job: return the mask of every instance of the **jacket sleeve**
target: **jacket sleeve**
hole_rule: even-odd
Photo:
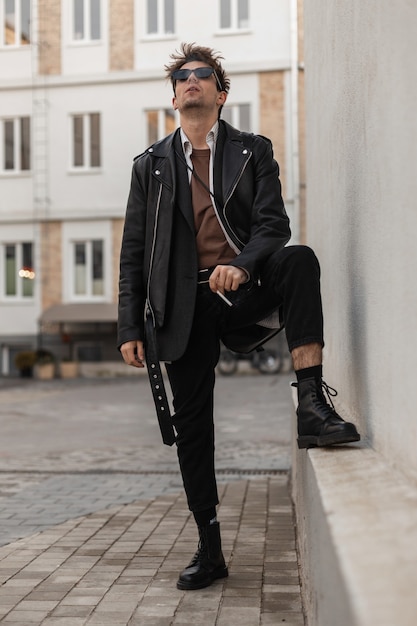
[[[127,341],[138,340],[143,341],[144,333],[144,310],[146,298],[146,286],[144,280],[144,257],[146,226],[146,191],[139,175],[141,159],[139,159],[133,164],[130,190],[128,198],[120,256],[119,293],[118,320],[118,327],[117,344],[118,348]]]
[[[254,183],[250,213],[249,237],[241,252],[231,264],[245,268],[253,278],[257,279],[265,261],[271,254],[283,248],[289,242],[291,235],[289,220],[285,208],[281,192],[281,185],[279,177],[279,166],[273,156],[272,144],[269,139],[255,135],[254,140],[251,169],[250,173],[254,179]]]

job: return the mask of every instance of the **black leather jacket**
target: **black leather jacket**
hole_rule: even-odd
[[[150,147],[134,161],[130,192],[127,207],[120,262],[118,345],[131,340],[144,340],[144,316],[151,313],[157,333],[161,360],[174,360],[180,357],[186,347],[193,316],[198,270],[195,248],[195,235],[187,172],[181,162],[182,150],[178,130]],[[214,161],[214,191],[218,217],[226,236],[240,252],[232,264],[242,267],[256,280],[261,276],[263,262],[273,252],[281,248],[290,240],[290,229],[281,194],[278,165],[273,157],[271,141],[264,137],[238,131],[224,121],[220,121]]]

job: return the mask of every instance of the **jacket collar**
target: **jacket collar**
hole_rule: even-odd
[[[153,156],[160,158],[168,157],[173,149],[174,142],[176,137],[180,132],[179,128],[173,132],[155,143],[144,152],[150,154]]]
[[[226,141],[237,142],[238,144],[243,146],[243,133],[223,120],[219,120],[218,124],[217,137],[214,139],[223,143]],[[173,145],[176,135],[181,133],[181,129],[177,128],[176,130],[162,139],[156,142],[145,151],[146,152],[158,157],[168,157]]]

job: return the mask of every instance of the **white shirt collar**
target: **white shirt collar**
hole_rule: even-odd
[[[212,154],[214,152],[218,134],[219,124],[217,120],[213,126],[207,134],[206,141]],[[188,157],[192,152],[192,145],[186,134],[182,128],[180,128],[181,141],[183,146],[184,154]]]

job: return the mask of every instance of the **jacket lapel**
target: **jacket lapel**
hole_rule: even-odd
[[[216,199],[222,200],[222,208],[232,194],[235,186],[240,176],[242,170],[251,153],[250,149],[246,148],[242,140],[241,133],[223,121],[219,122],[219,131],[216,148],[214,171],[214,186]]]
[[[178,156],[183,154],[183,150],[181,145],[180,134],[177,133],[173,143],[174,151],[173,149],[174,166],[176,173],[176,179],[177,183],[175,193],[175,204],[178,208],[185,218],[194,235],[195,233],[194,214],[193,212],[191,194],[187,167],[185,161]]]
[[[151,149],[153,155],[157,160],[154,166],[154,170],[159,169],[159,180],[170,188],[175,209],[180,211],[194,234],[195,231],[190,189],[186,164],[177,155],[182,155],[183,151],[182,149],[179,128],[175,132],[153,145]]]

